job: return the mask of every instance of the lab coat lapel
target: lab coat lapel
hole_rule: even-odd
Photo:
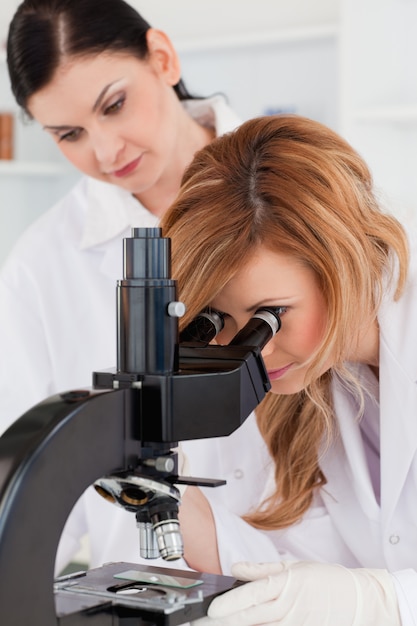
[[[408,282],[400,299],[394,303],[392,295],[388,290],[378,316],[380,327],[380,374],[381,434],[381,497],[382,519],[384,528],[388,526],[399,503],[412,463],[417,451],[417,334],[415,321],[417,313],[417,257],[412,254]]]
[[[342,383],[335,381],[333,385],[334,392],[333,397],[339,432],[335,434],[336,438],[329,451],[323,458],[321,465],[327,476],[326,470],[333,477],[333,481],[339,486],[344,485],[344,489],[355,493],[355,497],[365,515],[374,520],[379,520],[379,506],[376,500],[373,488],[365,453],[358,416],[358,404],[350,393],[343,389]],[[334,461],[340,466],[340,462],[343,461],[344,471],[342,476],[339,470],[335,472]],[[373,401],[368,398],[367,402]]]
[[[328,482],[322,491],[322,497],[334,523],[347,543],[350,550],[357,558],[359,563],[369,562],[379,566],[379,532],[378,532],[380,509],[375,497],[363,446],[357,414],[357,404],[348,392],[344,390],[340,383],[335,381],[333,385],[335,410],[338,416],[339,431],[330,447],[321,458],[320,464]]]
[[[384,528],[389,523],[399,499],[412,462],[417,450],[417,383],[405,373],[405,368],[400,366],[396,358],[382,340],[381,345],[380,368],[381,431],[381,497],[382,519]]]

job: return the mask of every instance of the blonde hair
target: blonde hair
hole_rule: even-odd
[[[323,340],[310,364],[308,386],[301,392],[290,396],[268,395],[257,409],[258,424],[275,464],[276,491],[259,509],[247,515],[246,519],[255,526],[266,529],[284,527],[298,520],[310,505],[315,489],[326,482],[319,465],[319,451],[324,442],[329,441],[334,429],[330,384],[334,374],[342,377],[353,391],[361,396],[359,385],[343,366],[363,320],[375,318],[384,290],[395,280],[393,298],[399,298],[405,282],[408,262],[408,249],[405,233],[397,220],[381,210],[373,192],[371,175],[368,168],[356,151],[336,133],[319,123],[302,117],[290,115],[261,117],[247,121],[234,132],[217,139],[198,153],[184,175],[181,189],[176,201],[162,222],[164,236],[171,237],[173,253],[173,274],[188,312],[183,321],[184,326],[219,293],[259,246],[297,258],[313,270],[327,305],[328,323]],[[334,366],[323,375],[319,375],[331,355]]]

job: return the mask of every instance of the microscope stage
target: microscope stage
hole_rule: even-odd
[[[123,562],[107,564],[102,567],[57,579],[54,588],[58,626],[104,625],[121,626],[125,624],[131,626],[177,626],[204,616],[211,601],[214,597],[232,588],[238,582],[234,578],[190,571],[160,567],[146,566]]]

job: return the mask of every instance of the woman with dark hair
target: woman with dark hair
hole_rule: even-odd
[[[298,116],[271,116],[251,120],[202,149],[186,171],[177,200],[161,222],[165,236],[172,238],[173,276],[178,280],[180,296],[187,307],[184,326],[208,306],[224,319],[224,326],[215,341],[226,345],[259,308],[276,307],[281,319],[281,328],[262,351],[272,389],[256,411],[258,424],[273,461],[268,479],[259,485],[259,505],[243,507],[241,515],[228,515],[210,493],[190,486],[184,496],[180,513],[187,562],[197,570],[228,573],[248,582],[214,600],[200,626],[252,626],[264,624],[323,626],[411,626],[417,622],[417,418],[417,332],[417,235],[379,207],[368,167],[348,143],[324,125]],[[271,540],[270,551],[251,559],[247,552],[256,528]]]
[[[7,60],[13,94],[27,116],[43,127],[63,154],[83,175],[73,189],[24,233],[5,263],[0,276],[0,350],[7,358],[0,359],[0,432],[6,429],[21,414],[50,395],[72,388],[91,386],[92,372],[116,365],[116,323],[115,282],[122,277],[122,238],[130,236],[132,227],[154,227],[176,197],[183,172],[197,150],[241,123],[221,96],[204,99],[191,97],[182,81],[179,58],[167,34],[154,28],[124,0],[23,0],[10,23],[7,45]],[[134,518],[91,493],[78,508],[81,521],[67,526],[65,547],[60,548],[57,569],[64,565],[77,547],[81,533],[91,530],[91,566],[114,560],[138,561],[137,534]],[[235,482],[237,447],[230,443],[229,468],[212,467],[216,452],[205,453],[208,443],[189,445],[187,450],[195,475],[230,477],[231,488]],[[200,469],[192,460],[209,464]]]
[[[119,52],[133,56],[142,61],[147,60],[150,52],[148,39],[151,26],[132,6],[123,1],[111,0],[80,2],[71,0],[51,1],[27,0],[19,6],[10,25],[7,46],[7,61],[12,90],[18,104],[30,115],[28,104],[29,98],[49,83],[65,57],[74,57],[86,55]],[[179,100],[192,99],[181,79],[172,86]]]

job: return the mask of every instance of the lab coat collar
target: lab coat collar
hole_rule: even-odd
[[[129,192],[112,184],[86,177],[87,193],[87,201],[85,221],[80,243],[80,248],[84,250],[101,245],[120,235],[128,228],[139,224],[143,227],[155,227],[159,220],[151,213]],[[211,98],[187,100],[182,103],[191,116],[201,124],[215,129],[217,137],[237,127],[241,121],[229,107],[223,96],[218,95]]]
[[[147,210],[139,202],[130,192],[111,184],[87,177],[86,181],[87,191],[87,206],[83,231],[79,247],[84,250],[99,246],[113,239],[130,227],[139,224],[144,227],[153,227],[158,223],[158,218]]]
[[[210,98],[202,99],[197,99],[184,101],[183,105],[193,118],[198,120],[201,125],[210,128],[214,128],[216,132],[216,136],[220,136],[235,129],[241,122],[230,108],[222,95],[217,95]]]

